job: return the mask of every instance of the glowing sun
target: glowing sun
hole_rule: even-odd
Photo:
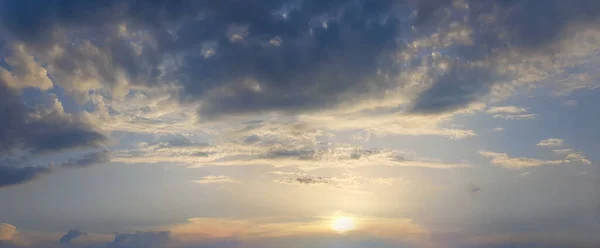
[[[355,229],[355,224],[354,220],[350,217],[345,217],[342,216],[334,218],[331,224],[332,229],[340,233],[342,233]]]

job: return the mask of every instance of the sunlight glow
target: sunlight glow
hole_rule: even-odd
[[[341,216],[333,219],[331,226],[334,230],[340,233],[342,233],[355,229],[355,224],[354,220],[350,217]]]

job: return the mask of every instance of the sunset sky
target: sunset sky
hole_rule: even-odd
[[[600,0],[71,0],[0,0],[0,248],[451,248],[600,247],[600,83]]]

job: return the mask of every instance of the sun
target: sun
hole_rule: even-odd
[[[338,217],[335,217],[332,222],[331,225],[332,229],[340,233],[342,233],[355,229],[355,224],[354,220],[350,217],[342,216]]]

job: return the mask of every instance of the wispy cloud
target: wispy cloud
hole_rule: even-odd
[[[212,175],[208,175],[210,176],[206,176],[199,180],[195,180],[191,182],[201,184],[222,184],[239,183],[239,181],[232,177],[222,175],[216,176]]]
[[[571,162],[568,160],[543,160],[534,158],[520,157],[511,157],[505,153],[500,153],[485,151],[479,151],[479,154],[485,157],[492,158],[491,163],[502,166],[506,168],[513,169],[519,169],[531,167],[535,167],[543,165],[556,164],[565,164]]]
[[[527,113],[527,111],[525,108],[521,108],[516,106],[498,106],[494,107],[491,107],[486,110],[486,113],[491,114],[512,114],[512,115],[516,114],[520,114]]]
[[[563,146],[564,142],[564,140],[562,139],[555,138],[552,138],[548,139],[542,140],[536,145],[539,147],[558,147]]]
[[[491,158],[491,163],[507,168],[512,169],[521,169],[531,167],[535,167],[545,165],[554,165],[559,164],[578,163],[589,164],[591,163],[582,153],[562,152],[558,153],[564,155],[564,159],[552,160],[546,160],[534,158],[524,157],[512,157],[505,153],[490,152],[482,150],[478,153],[485,157]]]
[[[493,128],[492,131],[497,132],[503,132],[505,129],[501,127],[495,127],[497,128]]]

